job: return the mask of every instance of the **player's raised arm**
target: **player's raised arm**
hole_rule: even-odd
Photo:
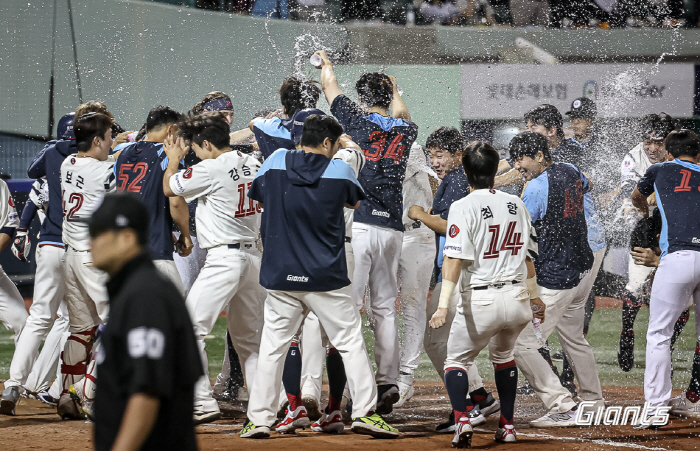
[[[334,72],[333,66],[325,50],[321,50],[314,53],[320,56],[322,61],[321,72],[321,86],[327,101],[329,105],[332,105],[336,97],[343,94],[343,92],[338,84],[336,76]]]
[[[177,196],[178,195],[171,190],[169,182],[171,177],[177,173],[179,169],[179,162],[186,156],[189,151],[189,146],[182,137],[169,136],[163,143],[163,148],[168,158],[168,165],[163,178],[163,189],[166,196],[171,197]]]
[[[411,120],[411,116],[398,90],[397,82],[395,77],[389,76],[391,80],[393,89],[393,96],[391,104],[391,109],[393,117],[407,120]]]
[[[640,193],[639,189],[636,186],[633,192],[632,191],[631,199],[634,206],[641,211],[644,217],[648,217],[649,213],[649,205],[647,197]]]

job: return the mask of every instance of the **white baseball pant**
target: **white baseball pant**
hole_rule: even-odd
[[[212,248],[208,250],[206,262],[190,291],[186,303],[192,321],[204,368],[205,374],[198,382],[195,388],[195,410],[207,412],[219,411],[218,403],[212,396],[212,390],[208,373],[208,363],[204,339],[211,332],[220,313],[228,307],[227,326],[234,347],[239,357],[244,376],[248,385],[255,378],[263,319],[263,305],[267,292],[259,283],[261,256],[254,243],[240,243],[240,249],[233,249],[225,245]]]
[[[461,299],[451,326],[447,347],[447,357],[444,363],[444,368],[460,368],[466,370],[468,365],[472,365],[481,350],[488,346],[490,361],[495,364],[508,363],[514,359],[514,345],[519,335],[534,316],[530,307],[529,294],[523,282],[516,285],[506,285],[500,288],[490,288],[483,290],[470,290],[461,294]]]
[[[270,291],[265,304],[265,320],[261,342],[257,372],[266,376],[253,379],[248,408],[248,418],[255,426],[270,426],[275,422],[284,362],[292,338],[298,330],[309,310],[315,313],[327,335],[330,342],[341,354],[346,371],[349,389],[353,400],[352,418],[364,416],[376,407],[377,389],[373,382],[372,366],[363,341],[360,314],[351,296],[350,286],[328,292]]]
[[[639,301],[643,294],[643,288],[648,276],[653,272],[654,268],[635,264],[633,258],[628,255],[628,282],[624,289],[628,291],[638,299]]]
[[[321,398],[323,371],[326,353],[326,348],[323,343],[320,322],[314,313],[310,311],[303,323],[302,330],[300,347],[302,355],[302,368],[301,387],[302,399],[311,397],[320,402]],[[345,249],[346,261],[348,272],[348,277],[352,282],[354,269],[354,257],[351,243],[345,242]]]
[[[444,384],[445,362],[447,358],[447,350],[451,327],[457,311],[457,306],[460,302],[460,294],[459,290],[455,290],[449,304],[445,325],[437,329],[432,329],[428,323],[438,308],[442,282],[435,285],[432,295],[429,300],[426,319],[424,342],[424,349]],[[470,393],[484,386],[482,379],[475,364],[472,363],[467,365],[466,369],[469,383],[469,393]],[[459,288],[460,283],[456,284]]]
[[[395,304],[398,291],[398,266],[401,255],[403,232],[391,229],[355,222],[353,226],[353,236],[352,243],[355,260],[355,267],[352,288],[353,296],[358,309],[362,307],[365,287],[369,286],[369,296],[368,317],[372,318],[371,323],[375,338],[374,353],[377,370],[375,378],[377,385],[395,384],[399,373],[399,360],[398,325]]]
[[[63,248],[51,245],[40,245],[36,250],[36,267],[33,302],[30,308],[23,332],[17,341],[9,372],[10,377],[5,383],[5,387],[25,385],[30,391],[37,391],[41,388],[47,388],[51,377],[56,370],[60,353],[65,343],[64,333],[68,331],[68,313],[64,301],[64,279],[61,264],[65,252]],[[40,355],[39,350],[45,334],[50,329]],[[55,322],[57,313],[61,314]]]
[[[155,267],[174,284],[183,297],[185,297],[185,288],[175,263],[173,260],[166,260],[162,259],[160,260],[154,260],[153,262]]]
[[[63,363],[61,369],[63,377],[63,388],[66,392],[70,385],[77,383],[85,376],[94,340],[94,333],[98,325],[106,321],[108,314],[108,295],[106,289],[107,274],[93,267],[91,254],[86,251],[77,251],[68,247],[64,254],[62,267],[64,272],[65,290],[65,299],[68,310],[70,335],[66,341],[62,355]]]
[[[0,266],[0,320],[6,329],[14,333],[14,338],[16,344],[23,329],[28,316],[24,301],[15,285]]]
[[[403,336],[399,369],[401,374],[406,374],[412,377],[419,363],[426,326],[427,295],[428,295],[436,251],[434,232],[424,226],[417,229],[410,229],[404,233],[399,268],[398,279],[400,284],[401,306],[403,321]]]
[[[207,250],[200,247],[196,236],[191,236],[193,247],[191,254],[186,257],[182,257],[176,252],[174,252],[173,257],[187,296],[198,275],[205,263],[207,254]]]
[[[555,290],[538,287],[540,297],[546,307],[545,320],[540,326],[542,342],[538,341],[533,325],[525,327],[518,338],[515,348],[515,356],[516,364],[550,413],[562,413],[571,410],[576,404],[568,390],[562,386],[559,380],[538,350],[553,331],[557,331],[563,349],[579,382],[579,396],[585,401],[597,401],[603,399],[602,392],[592,348],[583,335],[585,306],[590,290],[586,277],[595,277],[591,270],[576,287],[564,290]],[[599,251],[593,255],[601,262],[604,251]]]
[[[671,364],[670,341],[674,330],[674,326],[679,316],[687,307],[687,298],[692,297],[695,306],[696,334],[700,338],[700,267],[700,251],[681,250],[668,254],[661,259],[652,287],[650,306],[650,315],[647,334],[646,361],[644,380],[645,399],[654,407],[665,406],[671,397]]]

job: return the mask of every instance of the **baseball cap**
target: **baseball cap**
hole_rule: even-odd
[[[104,198],[102,203],[94,212],[88,222],[90,236],[94,237],[104,232],[112,230],[120,230],[128,228],[133,229],[137,234],[139,238],[139,242],[143,244],[148,241],[149,212],[145,205],[134,195],[130,193],[109,193]]]
[[[70,140],[74,140],[75,138],[73,131],[74,122],[76,113],[72,112],[65,115],[58,121],[56,133],[58,139]]]
[[[594,102],[589,98],[585,97],[581,97],[574,100],[571,105],[571,110],[565,113],[573,119],[582,118],[595,118],[597,114],[597,108]]]
[[[297,110],[292,118],[292,123],[291,134],[295,145],[299,145],[302,135],[303,131],[304,123],[307,118],[312,115],[318,115],[325,116],[326,114],[322,111],[318,109],[314,108],[306,108],[308,109]]]

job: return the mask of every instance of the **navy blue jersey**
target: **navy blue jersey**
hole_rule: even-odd
[[[263,163],[247,196],[264,204],[261,226],[261,232],[264,248],[260,273],[260,284],[267,289],[294,291],[332,291],[349,285],[345,253],[345,233],[344,204],[354,205],[365,197],[351,167],[344,161],[298,150],[288,150],[280,149]]]
[[[527,184],[523,196],[523,200],[531,216],[537,233],[539,252],[534,260],[538,285],[549,289],[562,290],[576,287],[587,271],[591,269],[593,262],[593,254],[589,245],[584,203],[584,196],[590,189],[586,177],[576,168],[568,164],[554,163],[538,177]]]
[[[115,173],[117,177],[117,190],[129,192],[137,194],[150,212],[149,237],[149,249],[153,260],[173,260],[174,245],[173,240],[173,222],[170,212],[169,200],[165,195],[163,189],[163,177],[168,164],[168,160],[163,149],[163,144],[141,141],[130,145],[123,149],[115,165]]]
[[[362,148],[366,158],[366,163],[358,178],[366,194],[367,198],[354,213],[354,221],[387,227],[402,231],[404,230],[403,222],[402,187],[411,146],[416,139],[418,127],[412,122],[390,117],[381,116],[377,112],[365,116],[359,106],[343,95],[335,97],[331,107],[331,112],[343,126],[346,133]]]
[[[286,119],[281,119],[276,117],[268,119],[259,118],[254,121],[253,130],[255,137],[261,153],[264,159],[268,158],[278,149],[292,149],[296,147],[292,138],[291,130],[293,125],[292,118]]]
[[[28,169],[28,177],[35,179],[46,177],[49,188],[49,204],[46,218],[40,227],[40,243],[63,245],[62,240],[63,210],[60,176],[60,169],[63,162],[68,155],[77,153],[74,140],[59,140],[57,141],[49,141],[33,161]]]
[[[676,159],[669,162],[658,163],[651,166],[637,184],[637,188],[642,195],[648,196],[656,191],[656,202],[661,214],[662,224],[659,246],[662,252],[661,257],[667,254],[682,250],[700,251],[700,167],[692,163]]]
[[[574,140],[569,138],[570,139],[564,139],[557,148],[550,150],[552,160],[557,163],[568,163],[572,164],[578,168],[588,168],[591,166],[589,160],[596,157],[591,155],[590,158],[585,158],[584,148]]]
[[[469,186],[467,178],[462,165],[445,175],[437,189],[432,206],[434,215],[438,215],[443,219],[447,220],[450,207],[454,202],[463,198],[469,193]]]

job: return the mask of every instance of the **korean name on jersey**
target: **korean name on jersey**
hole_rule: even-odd
[[[177,173],[170,180],[170,186],[173,192],[184,197],[187,203],[199,198],[196,213],[197,236],[200,244],[204,249],[220,245],[254,241],[258,238],[262,209],[256,201],[246,196],[260,167],[260,163],[252,157],[236,151],[229,151],[216,158],[204,160],[192,167]]]
[[[452,205],[449,212],[447,234],[444,254],[449,257],[467,260],[471,262],[462,278],[462,292],[472,287],[514,281],[523,282],[527,275],[525,260],[529,251],[533,256],[537,251],[535,231],[529,214],[524,204],[518,197],[496,190],[476,190]]]
[[[90,251],[90,240],[87,222],[95,210],[99,207],[105,194],[116,190],[116,181],[113,169],[115,161],[111,155],[105,162],[89,157],[79,158],[74,154],[65,159],[61,166],[61,185],[64,217],[62,239],[65,244],[78,251]]]

